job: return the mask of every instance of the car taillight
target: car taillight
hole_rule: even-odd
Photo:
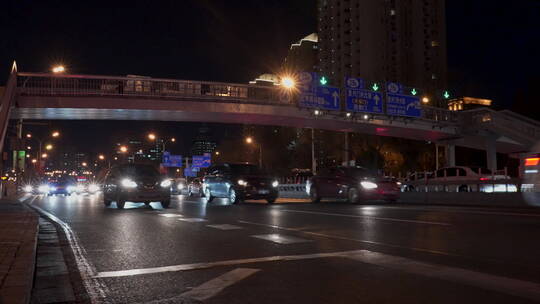
[[[525,166],[536,166],[540,163],[540,159],[539,157],[536,157],[532,158],[526,158],[525,161]]]
[[[481,177],[480,180],[482,181],[491,180],[489,178],[485,177]]]

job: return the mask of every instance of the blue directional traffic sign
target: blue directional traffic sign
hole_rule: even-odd
[[[182,167],[182,156],[180,155],[172,155],[168,152],[164,152],[162,158],[162,166],[165,167]]]
[[[204,156],[193,156],[192,159],[192,167],[195,168],[200,168],[204,167]]]
[[[193,170],[195,168],[189,167],[188,167],[184,169],[184,177],[196,177],[197,175],[197,171]]]
[[[299,105],[302,107],[315,108],[327,110],[340,110],[340,92],[339,88],[323,86],[318,86],[309,91],[301,92],[299,99]]]
[[[313,72],[302,72],[298,74],[298,89],[302,92],[308,91],[312,91],[316,84],[318,77],[317,73]]]
[[[389,115],[401,116],[416,117],[421,117],[421,111],[420,100],[418,97],[398,94],[394,94],[388,93],[387,98],[386,107],[387,105],[386,114]]]
[[[383,94],[379,92],[371,91],[367,90],[351,89],[346,89],[346,111],[358,112],[379,113],[383,113]]]

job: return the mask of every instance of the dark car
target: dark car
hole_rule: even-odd
[[[135,202],[143,202],[148,205],[153,201],[158,201],[162,203],[163,208],[168,208],[170,204],[171,189],[171,180],[161,175],[157,169],[150,165],[138,164],[126,164],[112,168],[106,175],[103,188],[103,198],[105,206],[110,206],[112,201],[116,201],[117,208],[122,209],[126,201]]]
[[[247,199],[265,199],[269,203],[274,203],[278,196],[278,181],[270,175],[255,165],[251,164],[228,164],[215,165],[209,168],[203,180],[204,195],[210,203],[216,197],[225,198],[229,198],[230,202],[234,204]]]
[[[400,189],[397,181],[391,179],[379,177],[363,167],[331,167],[321,171],[306,182],[306,190],[312,202],[316,203],[325,198],[344,198],[352,203],[356,203],[368,200],[375,200],[396,201],[399,197]]]
[[[46,184],[42,189],[45,188],[48,196],[56,195],[60,195],[69,196],[75,191],[76,181],[74,177],[68,176],[61,176],[59,177],[50,178]]]
[[[204,196],[203,190],[203,186],[202,181],[200,178],[195,178],[188,184],[187,188],[188,194],[189,196],[193,196],[195,194],[201,196],[201,197]]]

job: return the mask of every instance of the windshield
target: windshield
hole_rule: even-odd
[[[159,173],[157,169],[152,166],[146,165],[138,165],[134,166],[130,166],[120,167],[119,170],[120,173],[125,175],[136,176],[143,176],[152,177],[159,176]]]
[[[492,171],[486,168],[478,167],[471,167],[470,169],[474,172],[478,174],[492,174]]]
[[[365,168],[360,168],[356,167],[358,168],[347,168],[345,169],[347,176],[355,177],[357,178],[368,177],[372,177],[376,176],[374,173],[369,170]]]
[[[241,164],[243,165],[230,165],[230,169],[232,174],[237,175],[264,175],[267,173],[255,165],[245,165]]]

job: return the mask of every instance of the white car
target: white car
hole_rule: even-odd
[[[506,180],[510,178],[509,176],[502,174],[497,174],[486,168],[476,167],[454,166],[456,167],[448,167],[440,169],[434,172],[433,176],[428,177],[428,186],[429,191],[469,192],[471,191],[488,192],[517,192],[517,187],[513,184],[501,183],[493,182],[499,180]],[[492,183],[488,181],[493,181]]]
[[[540,143],[533,148],[533,152],[528,154],[523,161],[523,169],[522,173],[523,179],[523,183],[521,188],[524,197],[527,202],[532,205],[540,206]]]

